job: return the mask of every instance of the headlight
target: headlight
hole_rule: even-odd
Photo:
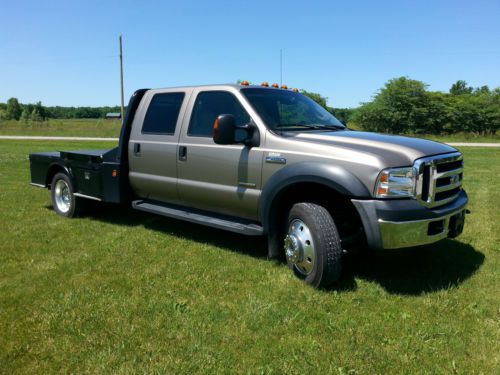
[[[415,197],[416,175],[414,171],[413,167],[403,167],[399,168],[391,168],[383,170],[379,175],[375,188],[375,197],[380,198],[414,197]]]

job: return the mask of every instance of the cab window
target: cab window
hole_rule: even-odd
[[[174,134],[180,110],[184,97],[184,93],[163,93],[154,95],[149,105],[144,121],[142,129],[142,133],[151,134],[173,135]]]
[[[193,109],[188,132],[188,136],[208,137],[212,137],[213,128],[214,122],[219,115],[224,114],[231,114],[235,117],[237,126],[250,123],[250,117],[235,96],[229,92],[221,91],[206,91],[198,94]],[[240,131],[236,131],[237,138],[241,137]]]

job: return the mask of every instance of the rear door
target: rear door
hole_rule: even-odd
[[[176,202],[178,198],[176,185],[177,181],[177,147],[181,125],[189,97],[190,90],[181,90],[169,89],[167,90],[156,90],[146,93],[140,111],[136,116],[133,124],[128,149],[130,170],[129,177],[132,188],[139,197],[168,202]]]
[[[218,145],[214,143],[212,136],[214,120],[221,114],[231,114],[235,116],[237,125],[247,124],[251,119],[252,108],[237,98],[238,92],[233,92],[217,89],[211,90],[200,88],[193,91],[184,126],[179,142],[178,173],[178,185],[179,197],[182,204],[198,208],[231,215],[245,217],[251,219],[256,219],[261,188],[261,168],[263,151],[258,147],[250,148],[241,144],[225,145]],[[243,138],[245,132],[237,131],[237,137]]]

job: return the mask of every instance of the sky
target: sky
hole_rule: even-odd
[[[234,83],[238,80],[248,80],[253,83],[280,82],[280,48],[283,56],[282,70],[283,84],[319,93],[328,98],[328,105],[335,107],[353,107],[370,100],[387,81],[395,77],[406,76],[428,83],[430,90],[447,91],[456,80],[465,80],[472,86],[500,87],[500,0],[408,1],[317,1],[313,0],[191,1],[72,1],[0,1],[0,103],[15,96],[23,103],[41,102],[45,105],[80,106],[119,105],[120,99],[118,49],[118,36],[123,35],[125,90],[125,101],[137,89],[220,83]]]

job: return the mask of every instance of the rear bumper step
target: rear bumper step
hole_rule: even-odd
[[[244,219],[236,218],[208,213],[207,212],[180,206],[175,206],[153,201],[143,200],[137,200],[132,202],[132,207],[135,209],[164,216],[212,227],[246,235],[255,236],[263,235],[263,227],[251,221],[244,221]]]

